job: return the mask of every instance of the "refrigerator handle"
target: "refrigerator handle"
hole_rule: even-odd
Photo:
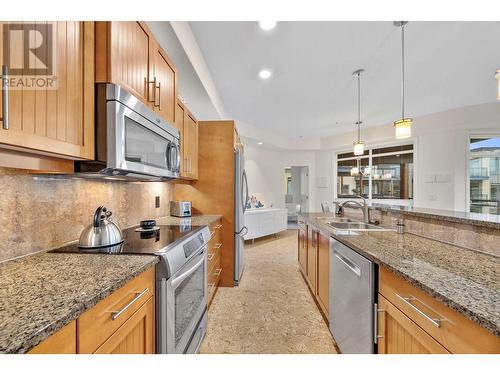
[[[244,236],[248,233],[248,229],[245,225],[239,232],[236,232],[236,235],[243,236]]]
[[[247,176],[245,171],[243,171],[242,177],[242,181],[244,184],[242,183],[241,192],[241,196],[243,212],[244,214],[246,211],[246,205],[248,201],[249,198],[248,193],[248,185]],[[243,194],[243,190],[245,187],[245,194]]]

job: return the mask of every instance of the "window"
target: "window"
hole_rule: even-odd
[[[496,214],[500,214],[500,137],[471,137],[469,145],[469,193],[470,199],[469,208],[470,212]]]
[[[342,198],[355,197],[361,194],[363,197],[373,199],[413,199],[413,144],[372,149],[366,150],[364,155],[360,157],[356,157],[351,153],[346,153],[338,154],[337,159],[337,197]],[[358,159],[362,173],[358,175],[352,175],[351,170],[358,165]]]

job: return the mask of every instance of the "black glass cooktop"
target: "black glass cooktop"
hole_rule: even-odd
[[[156,230],[144,230],[139,226],[123,230],[124,242],[118,245],[92,249],[83,249],[78,247],[78,243],[73,244],[53,250],[50,252],[67,253],[93,253],[116,254],[154,254],[168,246],[172,245],[193,233],[203,226],[182,225],[180,226],[174,225],[158,225]]]

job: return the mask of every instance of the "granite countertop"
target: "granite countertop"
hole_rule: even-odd
[[[500,258],[495,256],[474,251],[407,233],[400,235],[393,231],[389,232],[357,232],[359,235],[343,236],[335,235],[333,229],[326,224],[325,220],[319,220],[315,217],[324,217],[329,215],[324,213],[310,213],[300,215],[307,221],[376,263],[385,267],[442,302],[449,307],[458,312],[500,337]]]
[[[0,264],[0,353],[24,353],[51,335],[135,277],[158,262],[158,256],[85,254],[40,253]]]
[[[220,219],[223,215],[194,215],[190,217],[180,218],[181,217],[168,216],[156,219],[158,225],[184,225],[188,224],[195,225],[209,225],[215,221]]]
[[[391,205],[376,203],[370,203],[369,205],[370,209],[397,214],[401,214],[409,216],[433,219],[482,227],[494,229],[500,229],[500,215],[490,214],[474,213],[458,211],[435,209]]]

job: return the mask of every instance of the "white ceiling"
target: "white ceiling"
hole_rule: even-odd
[[[373,126],[392,122],[401,116],[401,31],[389,22],[280,22],[272,32],[263,32],[255,22],[189,22],[214,80],[228,115],[259,127],[290,138],[326,136],[351,130],[356,119],[356,82],[351,72],[359,68],[367,69],[362,78],[362,120],[364,126]],[[410,22],[406,28],[406,115],[414,117],[464,106],[496,101],[495,71],[500,65],[500,22]],[[268,81],[259,80],[256,75],[262,67],[273,70],[273,77]]]

